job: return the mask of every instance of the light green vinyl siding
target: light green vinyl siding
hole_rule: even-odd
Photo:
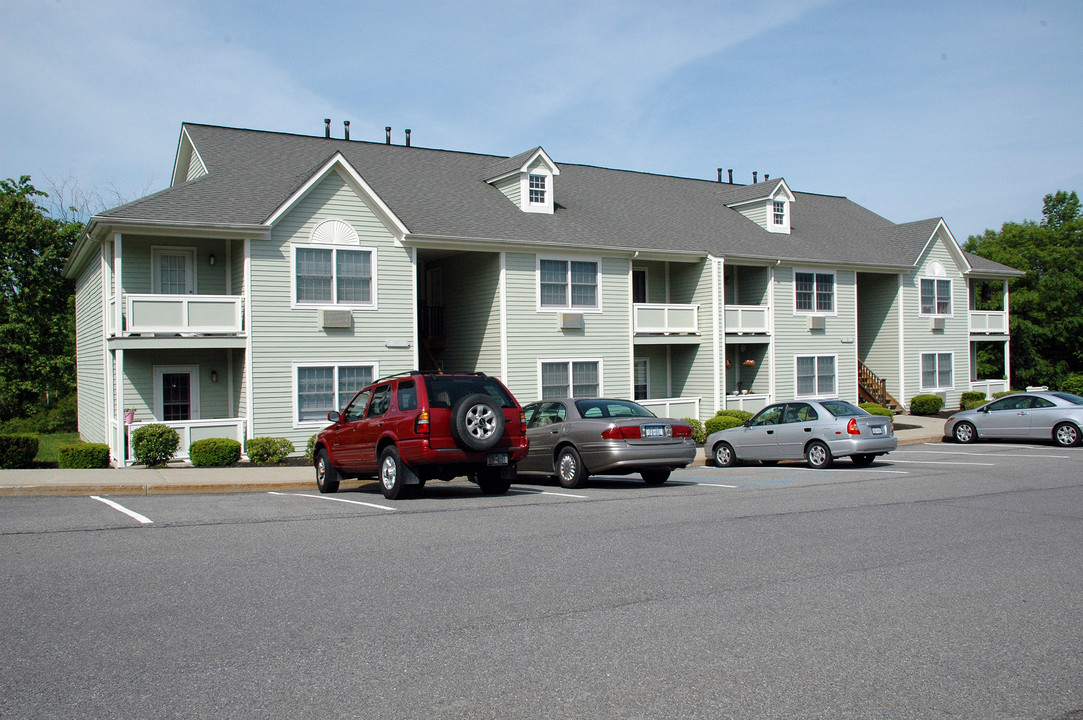
[[[96,257],[81,274],[76,285],[75,302],[76,307],[77,359],[76,374],[78,398],[78,425],[81,436],[86,442],[107,443],[106,406],[106,369],[104,351],[104,304],[101,263]]]
[[[194,251],[194,294],[228,295],[227,241],[214,238],[156,237],[133,235],[124,235],[122,245],[123,260],[122,267],[122,288],[125,293],[148,294],[153,292],[153,249],[175,248]],[[209,257],[213,253],[216,260],[214,265],[209,265]],[[243,251],[240,258],[243,272]],[[233,294],[240,294],[239,289]]]
[[[520,178],[518,174],[499,181],[494,184],[497,189],[511,202],[518,207],[522,206],[522,195]]]
[[[191,350],[177,349],[129,350],[124,352],[124,407],[136,410],[136,422],[147,422],[153,419],[162,420],[154,413],[155,376],[154,367],[196,366],[198,370],[193,382],[198,383],[199,400],[198,411],[200,420],[235,417],[229,414],[228,349],[197,349]],[[212,381],[212,372],[217,373],[218,383]]]
[[[899,345],[899,276],[890,274],[859,273],[857,277],[858,289],[858,356],[870,370],[887,383],[887,392],[898,399],[900,390]]]
[[[775,269],[775,396],[776,400],[793,399],[796,394],[796,357],[810,355],[820,356],[831,355],[837,356],[836,371],[836,393],[839,398],[854,402],[858,400],[857,381],[856,306],[856,272],[848,270],[835,271],[835,314],[824,317],[825,330],[809,330],[809,315],[795,315],[794,286],[794,267],[781,266]]]
[[[656,304],[666,303],[667,262],[633,260],[633,269],[646,271],[647,286],[647,303]]]
[[[644,358],[648,360],[648,399],[668,398],[668,361],[667,346],[661,345],[640,345],[635,348],[635,359]]]
[[[737,208],[740,213],[747,218],[762,227],[766,229],[768,220],[767,213],[767,204],[763,202],[758,203]]]
[[[632,393],[630,266],[627,258],[582,256],[574,259],[599,260],[599,291],[603,312],[584,312],[584,330],[561,330],[559,324],[561,311],[539,311],[537,305],[537,256],[533,253],[506,253],[506,290],[508,309],[508,377],[503,380],[523,404],[538,398],[540,392],[538,372],[538,358],[567,359],[602,359],[602,392],[611,397],[630,397]]]
[[[962,392],[969,390],[970,369],[968,296],[966,282],[946,244],[951,241],[938,235],[920,260],[916,270],[904,277],[903,297],[906,391],[906,398],[898,398],[906,405],[913,396],[929,392],[921,387],[921,354],[928,352],[951,352],[953,356],[953,388],[947,392],[933,391],[945,398],[944,409],[958,408]],[[944,318],[944,331],[931,329],[931,318],[920,316],[920,278],[929,276],[929,267],[936,260],[944,266],[946,277],[952,280],[952,316]]]
[[[186,177],[186,181],[191,181],[208,173],[198,154],[192,151],[190,158],[188,169]]]
[[[378,363],[378,371],[385,375],[412,369],[415,345],[413,308],[414,286],[411,250],[395,246],[392,234],[336,171],[331,173],[292,208],[274,227],[269,239],[251,241],[251,370],[254,406],[252,436],[286,436],[301,450],[318,426],[294,427],[295,393],[294,363],[316,363],[329,365]],[[325,329],[318,327],[318,307],[291,308],[292,266],[291,243],[308,243],[313,229],[321,221],[335,218],[349,223],[358,234],[361,247],[376,249],[375,282],[377,309],[352,309],[353,327],[349,329]],[[408,340],[409,347],[386,347],[389,340]]]
[[[701,344],[671,345],[671,391],[673,397],[701,397],[701,415],[708,416],[713,415],[716,367],[712,343],[719,342],[715,335],[715,322],[713,304],[711,261],[704,260],[694,263],[670,263],[669,271],[670,285],[670,303],[698,305],[698,320]]]
[[[499,294],[500,258],[498,253],[464,253],[437,264],[442,269],[443,293],[446,309],[444,320],[446,342],[443,370],[479,371],[499,377],[501,370],[500,337],[500,299]]]

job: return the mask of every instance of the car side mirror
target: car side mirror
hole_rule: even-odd
[[[334,423],[338,423],[341,418],[339,412],[335,411],[329,411],[327,415],[328,420]]]
[[[988,413],[989,411],[988,407],[980,407],[982,408],[978,408],[978,412],[983,413]]]
[[[750,427],[751,425],[751,419],[744,421],[743,424],[744,427]]]

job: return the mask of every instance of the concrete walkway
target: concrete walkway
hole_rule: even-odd
[[[133,467],[124,469],[73,470],[46,469],[0,470],[0,496],[80,495],[147,495],[292,491],[316,491],[314,471],[310,466],[258,466],[241,465],[225,468],[198,468],[175,464],[160,468]],[[927,442],[941,441],[944,418],[900,415],[894,420],[900,445]],[[702,447],[693,465],[702,465],[705,461]]]

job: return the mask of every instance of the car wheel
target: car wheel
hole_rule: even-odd
[[[318,489],[321,493],[335,493],[339,490],[340,476],[338,472],[331,463],[329,456],[326,450],[321,449],[317,454],[315,463],[316,481]]]
[[[671,470],[648,470],[640,473],[645,483],[649,485],[662,485],[668,480],[671,474]]]
[[[975,427],[971,423],[963,421],[957,424],[954,428],[952,433],[955,440],[960,443],[965,444],[974,443],[977,439],[977,432]]]
[[[1053,437],[1057,444],[1063,447],[1072,447],[1080,444],[1080,429],[1073,424],[1068,422],[1063,422],[1054,427],[1053,432]]]
[[[405,473],[402,461],[395,445],[389,445],[381,452],[379,470],[379,479],[383,495],[388,499],[396,499],[403,495],[405,488],[404,477]]]
[[[833,459],[830,450],[827,445],[818,441],[809,444],[806,450],[805,457],[809,466],[814,469],[826,469],[832,465]]]
[[[511,483],[511,479],[501,479],[499,470],[486,469],[479,471],[476,475],[476,481],[483,494],[488,495],[500,495],[505,493],[510,489]]]
[[[556,462],[557,478],[560,485],[565,488],[572,489],[581,487],[586,481],[588,474],[575,447],[567,446],[559,451]]]
[[[495,446],[503,434],[505,425],[503,410],[496,400],[485,394],[476,393],[465,397],[452,408],[451,433],[457,444],[464,450],[478,452],[487,450]]]
[[[866,467],[872,464],[876,456],[870,454],[851,455],[851,460],[856,467]]]
[[[713,448],[712,455],[715,465],[721,467],[731,467],[737,464],[738,460],[731,445],[725,442],[720,442]]]

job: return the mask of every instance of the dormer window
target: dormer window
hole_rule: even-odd
[[[488,169],[485,181],[497,189],[511,202],[524,212],[550,214],[554,213],[554,177],[560,174],[560,170],[545,153],[543,149],[539,147],[500,162]]]
[[[531,204],[544,205],[546,202],[546,196],[547,176],[541,174],[529,173],[529,201]]]
[[[782,201],[775,200],[773,203],[773,224],[779,226],[784,225],[785,223],[786,204]]]

